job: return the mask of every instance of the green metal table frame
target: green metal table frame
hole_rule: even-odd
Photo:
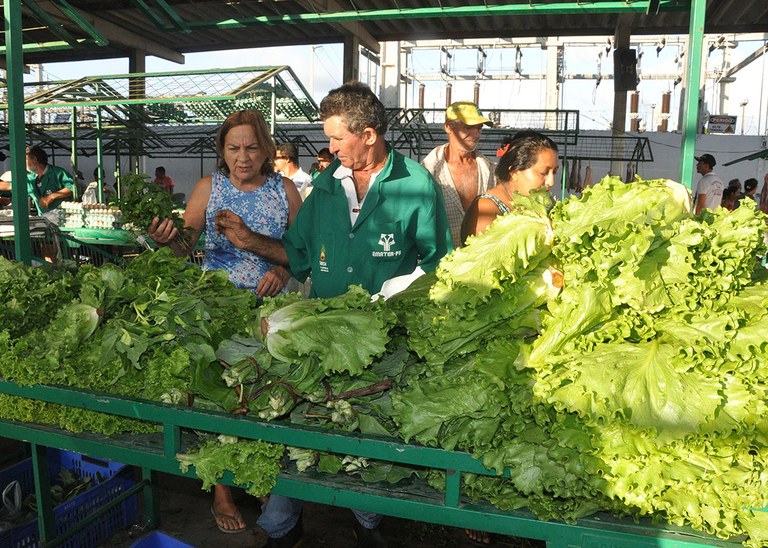
[[[350,476],[284,470],[278,478],[274,493],[313,502],[377,512],[392,516],[543,540],[552,548],[584,547],[641,548],[662,547],[739,546],[741,542],[725,541],[684,528],[667,525],[653,525],[648,519],[637,523],[602,513],[572,524],[538,520],[528,511],[501,511],[484,502],[470,502],[460,496],[462,473],[496,475],[467,453],[425,447],[390,439],[301,426],[279,421],[267,422],[244,416],[197,410],[73,389],[48,386],[21,386],[0,379],[0,393],[61,404],[158,423],[163,432],[153,435],[106,436],[92,433],[76,434],[48,426],[0,420],[0,436],[30,442],[32,446],[37,496],[41,503],[38,510],[41,544],[47,547],[59,545],[74,532],[56,537],[51,506],[48,498],[46,447],[54,447],[132,465],[141,468],[142,479],[126,496],[142,491],[151,528],[160,524],[159,509],[154,499],[153,471],[195,477],[193,470],[182,474],[175,456],[186,444],[184,431],[198,430],[238,436],[346,455],[353,455],[408,465],[438,469],[446,471],[446,491],[439,492],[415,480],[392,485],[370,484]],[[232,484],[232,476],[227,475],[223,483]]]

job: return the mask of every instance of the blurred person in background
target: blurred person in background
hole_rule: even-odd
[[[723,192],[720,206],[730,211],[735,209],[738,196],[737,188],[733,187],[727,187]]]
[[[70,174],[62,168],[48,164],[48,155],[42,147],[35,145],[26,148],[26,164],[28,173],[27,186],[27,191],[38,214],[44,217],[54,224],[58,224],[58,208],[62,202],[72,200],[74,193],[74,180]],[[0,191],[10,191],[13,184],[9,181],[0,181]]]
[[[697,216],[706,208],[714,211],[720,204],[723,192],[724,186],[722,182],[716,175],[713,170],[716,165],[716,159],[710,154],[704,154],[694,158],[697,162],[696,167],[698,173],[702,175],[697,185],[695,195],[695,207],[694,212]]]
[[[155,171],[155,178],[153,182],[168,192],[168,193],[173,194],[174,186],[174,182],[172,178],[166,174],[166,169],[162,166],[158,166]]]
[[[757,192],[758,182],[756,178],[749,178],[744,181],[744,192],[739,195],[735,201],[734,208],[740,206],[741,202],[745,199],[757,200]]]
[[[312,173],[313,177],[315,178],[327,168],[335,159],[335,155],[331,153],[330,149],[326,147],[321,149],[318,151],[316,161],[317,159],[317,167],[316,171]]]
[[[308,194],[313,182],[313,178],[300,167],[298,149],[293,143],[284,143],[277,146],[275,160],[275,170],[293,181],[299,191],[300,194],[304,199]]]

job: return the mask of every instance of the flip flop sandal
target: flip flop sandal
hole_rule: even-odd
[[[242,516],[240,512],[236,511],[234,515],[225,514],[216,512],[213,506],[211,506],[211,513],[215,520],[216,525],[221,532],[228,534],[234,534],[241,533],[247,530],[247,526],[243,526],[242,528],[230,529],[226,528],[219,524],[219,520],[225,519],[237,522],[238,521],[242,521]]]

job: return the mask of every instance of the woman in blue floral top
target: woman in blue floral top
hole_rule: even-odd
[[[184,219],[187,229],[185,236],[188,245],[185,249],[175,238],[177,231],[170,219],[155,219],[148,231],[149,235],[158,245],[171,247],[179,257],[195,247],[201,234],[205,232],[205,250],[204,269],[225,269],[236,286],[249,289],[261,296],[273,296],[283,291],[290,276],[284,268],[270,263],[249,251],[249,239],[255,232],[279,240],[293,221],[302,201],[294,183],[274,172],[273,165],[276,149],[265,120],[258,111],[235,111],[223,123],[216,136],[216,143],[219,160],[216,173],[199,179],[185,208]],[[246,530],[246,525],[233,500],[231,492],[227,486],[216,485],[211,511],[220,530],[226,533],[238,533]]]

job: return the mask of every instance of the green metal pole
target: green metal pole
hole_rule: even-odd
[[[104,157],[103,156],[103,139],[102,116],[101,106],[97,106],[96,111],[96,141],[97,163],[97,197],[99,203],[104,203],[103,195],[102,170]]]
[[[79,194],[78,173],[77,142],[77,110],[74,106],[72,109],[70,128],[71,155],[70,160],[72,168],[72,173],[75,183],[74,188],[73,199],[78,202]]]
[[[272,135],[275,136],[276,124],[276,80],[274,77],[271,82],[272,82],[271,100],[270,109],[270,130]]]
[[[151,468],[145,467],[141,467],[141,473],[144,486],[143,491],[144,509],[144,513],[148,520],[148,527],[152,529],[159,527],[161,522],[161,518],[159,501],[156,500],[155,483],[156,485],[156,475]]]
[[[698,133],[700,88],[706,4],[706,0],[691,0],[691,9],[689,30],[688,61],[686,69],[686,90],[683,111],[683,121],[681,151],[681,159],[679,181],[688,188],[692,189],[692,173],[694,165],[694,158],[696,137]]]
[[[41,545],[46,545],[47,541],[56,537],[56,530],[54,518],[49,469],[47,447],[35,444],[32,444],[32,453],[35,489],[37,503],[38,525]]]
[[[10,145],[12,180],[12,199],[14,211],[14,242],[16,259],[30,265],[32,256],[29,224],[24,113],[23,73],[21,0],[5,0],[4,7],[6,49],[5,54],[7,73],[8,111],[8,128]]]

